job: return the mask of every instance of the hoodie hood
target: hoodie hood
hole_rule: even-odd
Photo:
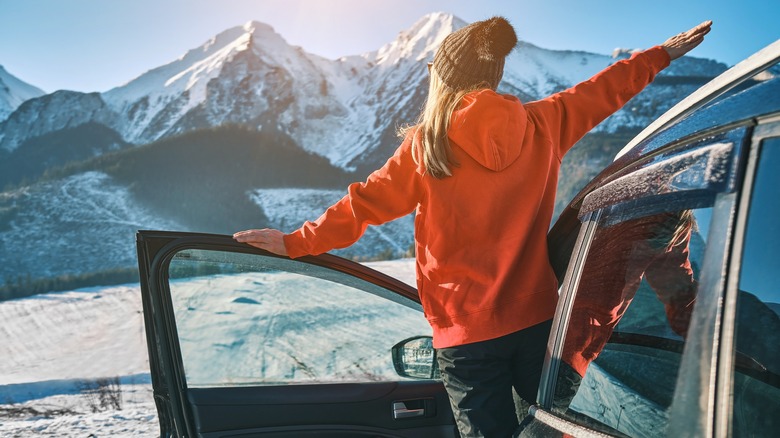
[[[500,171],[512,164],[520,155],[527,123],[527,113],[519,99],[514,96],[498,94],[491,89],[477,91],[464,96],[459,107],[452,115],[448,136],[451,141],[485,168],[495,171]]]

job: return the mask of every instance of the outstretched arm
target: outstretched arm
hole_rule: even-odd
[[[560,159],[578,140],[602,121],[618,110],[650,83],[660,71],[667,67],[672,60],[680,57],[701,43],[704,37],[709,32],[712,22],[707,21],[694,28],[667,39],[663,44],[635,54],[629,59],[614,63],[591,78],[561,92],[539,101],[525,105],[530,117],[535,117],[540,125],[544,125]]]
[[[411,152],[411,137],[407,137],[402,144],[384,166],[370,175],[364,183],[353,183],[348,188],[348,194],[330,208],[316,221],[306,223],[297,230],[287,235],[275,229],[259,229],[242,231],[234,234],[234,239],[273,253],[294,258],[309,254],[314,255],[351,245],[362,236],[368,225],[378,225],[408,214],[416,208],[420,194],[419,176]]]

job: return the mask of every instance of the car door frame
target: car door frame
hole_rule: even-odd
[[[732,422],[734,376],[737,351],[736,344],[737,330],[738,302],[740,275],[749,214],[751,209],[752,195],[761,153],[765,141],[780,138],[780,114],[776,113],[771,115],[759,117],[756,121],[746,145],[747,150],[739,199],[737,203],[730,253],[731,254],[722,306],[723,312],[720,329],[720,341],[717,353],[717,364],[718,363],[715,392],[713,431],[713,436],[722,437],[732,436]]]
[[[234,396],[270,405],[276,400],[288,397],[293,403],[321,403],[353,405],[360,401],[364,413],[372,410],[372,406],[383,409],[386,403],[387,420],[379,428],[364,427],[365,431],[382,436],[429,436],[432,432],[440,436],[455,436],[454,421],[442,382],[431,380],[401,380],[389,382],[264,386],[234,389],[187,388],[170,291],[167,281],[167,266],[174,254],[183,249],[204,249],[284,258],[233,240],[230,236],[196,233],[141,230],[137,234],[138,261],[153,393],[159,417],[162,436],[224,436],[219,433],[200,434],[202,414],[193,408],[193,401],[202,398],[220,399],[236,408],[236,403],[225,399]],[[387,290],[419,303],[416,289],[400,281],[365,266],[333,255],[324,254],[319,256],[306,256],[295,261],[319,266],[362,279]],[[422,409],[428,409],[425,418],[403,418],[393,407],[394,403],[423,400]],[[272,428],[264,428],[265,433],[275,433],[282,436],[289,431],[283,425]],[[299,427],[300,431],[317,431],[319,426]],[[330,391],[321,391],[326,385]],[[388,360],[392,359],[388,350]]]

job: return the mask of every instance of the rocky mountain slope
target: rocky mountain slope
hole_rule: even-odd
[[[17,109],[24,101],[44,95],[44,91],[23,81],[6,71],[4,67],[0,64],[0,121],[4,120],[7,116]]]

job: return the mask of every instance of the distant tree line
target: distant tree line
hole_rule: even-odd
[[[89,122],[82,125],[53,132],[29,139],[13,151],[9,153],[0,153],[0,187],[4,187],[4,191],[29,185],[38,180],[47,170],[61,167],[68,164],[82,162],[91,158],[98,154],[131,147],[129,143],[125,142],[118,133],[103,125],[95,122]]]
[[[0,286],[0,301],[23,298],[43,293],[74,290],[81,288],[96,286],[105,286],[138,282],[139,276],[137,268],[119,268],[105,271],[78,274],[70,274],[47,278],[33,278],[29,273],[12,279],[7,277],[4,285]]]

